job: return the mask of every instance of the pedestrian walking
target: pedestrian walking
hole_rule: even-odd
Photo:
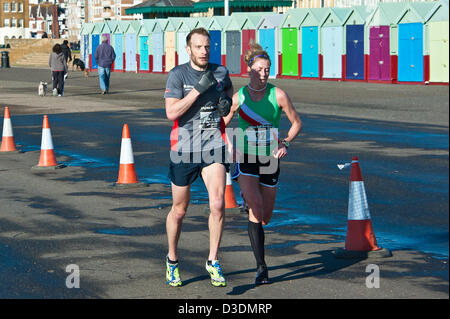
[[[186,50],[190,57],[190,61],[175,67],[169,73],[164,97],[167,119],[174,121],[170,137],[171,150],[170,154],[169,177],[171,181],[173,203],[166,220],[166,225],[168,241],[168,253],[166,259],[166,283],[171,286],[181,286],[182,282],[179,271],[177,247],[181,232],[183,218],[186,214],[190,199],[190,186],[200,175],[208,191],[210,213],[208,222],[209,230],[209,255],[206,262],[205,267],[210,275],[212,285],[218,287],[226,286],[226,281],[219,260],[218,253],[221,240],[224,222],[224,197],[227,165],[224,135],[224,125],[223,116],[227,115],[231,106],[233,90],[228,70],[224,66],[209,63],[210,45],[210,35],[203,27],[191,31],[186,38]]]
[[[71,50],[68,44],[68,40],[64,40],[62,46],[61,44],[62,52],[64,55],[66,62],[71,62],[72,60]]]
[[[249,83],[234,94],[232,107],[229,115],[224,118],[225,125],[229,124],[234,114],[238,112],[238,119],[239,127],[235,151],[236,164],[232,179],[238,182],[246,204],[249,209],[248,234],[256,262],[257,270],[255,283],[257,285],[269,283],[268,269],[265,260],[264,246],[265,236],[263,226],[268,224],[272,216],[280,173],[280,159],[287,155],[289,144],[299,133],[302,127],[302,121],[293,106],[287,93],[268,82],[271,61],[267,52],[263,50],[259,44],[253,43],[250,49],[246,51],[245,57],[250,78]],[[280,118],[282,111],[286,114],[291,125],[285,138],[281,138],[278,133]]]
[[[51,69],[53,82],[53,96],[63,96],[64,81],[64,77],[68,70],[67,63],[62,52],[61,44],[55,44],[52,49],[52,52],[49,57],[49,65]]]
[[[98,46],[95,52],[94,56],[98,66],[98,71],[101,93],[101,94],[105,94],[109,93],[111,67],[116,57],[116,55],[113,47],[108,44],[108,38],[104,34],[101,38],[101,45]]]

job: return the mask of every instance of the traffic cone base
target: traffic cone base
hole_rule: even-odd
[[[346,239],[345,248],[346,250],[367,251],[377,250],[380,249],[377,245],[377,243],[373,229],[371,220],[348,220],[347,229],[348,229]]]
[[[38,165],[40,167],[54,166],[58,166],[58,164],[56,160],[55,154],[53,150],[54,149],[42,149],[40,155],[40,159]]]
[[[132,164],[120,164],[119,174],[118,181],[117,183],[121,184],[130,183],[135,183],[139,182],[136,174],[134,165]]]

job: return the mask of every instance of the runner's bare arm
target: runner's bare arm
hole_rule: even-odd
[[[166,98],[165,103],[166,115],[169,120],[174,121],[184,114],[193,104],[197,99],[200,94],[197,90],[191,90],[185,97],[181,99],[173,98]]]
[[[289,97],[286,92],[276,87],[276,99],[279,106],[285,113],[291,123],[291,126],[289,130],[286,138],[284,138],[286,141],[291,142],[300,132],[302,128],[302,122]]]

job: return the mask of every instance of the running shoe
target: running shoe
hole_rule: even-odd
[[[259,267],[258,265],[257,272],[255,281],[255,285],[258,286],[264,284],[270,284],[270,282],[268,274],[268,270],[266,265],[260,265]]]
[[[211,284],[216,287],[225,287],[226,285],[226,281],[223,275],[222,270],[222,269],[218,260],[213,260],[211,266],[210,264],[209,266],[207,261],[205,267],[208,272],[209,272],[211,279]]]
[[[54,88],[52,92],[53,96],[57,96],[58,94],[57,88]]]
[[[173,287],[181,286],[182,282],[179,274],[179,270],[178,263],[176,264],[172,264],[168,262],[168,257],[166,257],[166,284],[167,284]]]

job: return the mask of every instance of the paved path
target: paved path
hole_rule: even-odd
[[[164,75],[112,74],[112,94],[105,96],[98,94],[98,80],[93,73],[89,79],[84,79],[80,73],[71,73],[64,98],[37,97],[37,85],[39,80],[48,80],[49,71],[37,69],[9,69],[0,71],[0,107],[11,106],[16,139],[24,142],[26,153],[1,155],[0,160],[0,297],[7,298],[212,298],[216,299],[237,298],[448,298],[448,258],[437,259],[420,251],[398,249],[390,259],[342,260],[334,258],[333,251],[343,246],[343,235],[312,231],[309,223],[293,224],[281,231],[277,228],[267,228],[268,262],[273,284],[255,289],[251,283],[254,277],[254,266],[247,235],[245,214],[234,211],[228,212],[220,257],[228,280],[228,287],[220,289],[211,288],[204,267],[204,258],[207,254],[207,210],[200,197],[198,205],[192,205],[184,223],[180,249],[184,287],[177,289],[166,288],[163,280],[166,245],[165,218],[170,205],[170,190],[165,183],[148,181],[149,187],[137,189],[118,189],[110,186],[115,178],[117,148],[112,137],[106,143],[83,136],[78,148],[92,152],[109,149],[105,162],[96,162],[97,156],[79,158],[72,149],[79,134],[67,122],[71,115],[77,123],[84,117],[78,112],[87,112],[85,118],[99,119],[97,129],[89,122],[85,130],[114,135],[113,128],[131,116],[137,134],[136,149],[139,149],[139,130],[153,125],[169,131],[170,123],[164,119],[162,94],[165,80]],[[351,120],[371,124],[375,121],[383,121],[394,126],[431,131],[448,137],[448,87],[402,86],[355,83],[275,80],[276,84],[286,89],[300,113],[311,119],[335,119],[340,122]],[[55,114],[52,129],[59,161],[70,164],[65,169],[49,172],[34,171],[29,169],[38,162],[39,151],[30,146],[39,145],[41,114]],[[320,146],[324,155],[333,147],[346,156],[357,146],[365,155],[387,156],[368,142],[347,141],[341,145],[308,132],[304,134],[306,149],[318,151]],[[395,156],[421,158],[448,169],[448,148],[410,148],[392,148]],[[154,143],[155,149],[140,151],[136,157],[157,168],[164,167],[163,143]],[[380,287],[371,289],[366,287],[366,266],[376,264],[380,271]],[[68,289],[66,266],[76,264],[80,270],[80,289]],[[290,158],[286,171],[308,168],[308,155],[302,159]],[[447,178],[447,201],[432,207],[437,212],[448,211],[448,182]],[[246,83],[246,79],[232,78],[236,88]],[[345,181],[347,176],[337,176],[336,181]],[[443,222],[448,234],[448,217]],[[383,186],[382,180],[374,184]],[[343,197],[343,209],[347,199]]]

